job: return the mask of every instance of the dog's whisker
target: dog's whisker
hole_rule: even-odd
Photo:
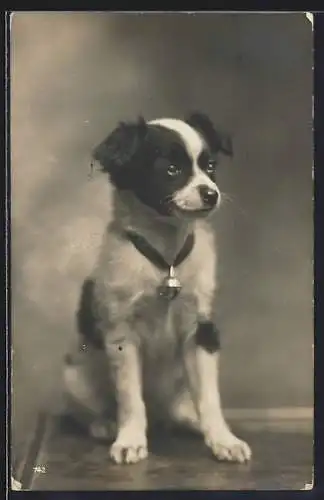
[[[222,190],[221,195],[222,199],[225,201],[233,202],[234,200],[233,196],[230,194],[226,192],[223,192]]]
[[[171,203],[174,199],[173,194],[171,194],[167,196],[162,200],[160,201],[163,203]]]
[[[249,215],[247,210],[242,208],[242,207],[238,202],[236,198],[231,194],[226,192],[221,192],[222,204],[227,203],[231,203],[238,211],[238,212],[246,217]]]

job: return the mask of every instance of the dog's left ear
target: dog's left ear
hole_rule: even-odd
[[[190,115],[185,121],[192,127],[198,131],[204,138],[213,154],[216,154],[220,152],[228,156],[233,156],[233,148],[232,139],[229,134],[225,132],[215,128],[211,120],[207,115],[203,113],[195,112]]]

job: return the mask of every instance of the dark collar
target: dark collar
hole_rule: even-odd
[[[168,263],[155,248],[151,246],[145,238],[131,231],[126,231],[125,234],[126,236],[132,243],[140,253],[141,253],[156,266],[164,270],[168,270],[171,266],[176,267],[178,266],[188,257],[192,250],[195,242],[194,235],[193,233],[189,234],[182,248],[176,257],[173,263]]]

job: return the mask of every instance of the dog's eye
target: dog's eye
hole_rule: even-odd
[[[178,175],[181,171],[181,168],[173,164],[171,164],[170,166],[169,164],[167,171],[168,175],[173,177]]]
[[[207,173],[210,174],[214,173],[216,168],[216,164],[217,165],[215,160],[210,160],[208,163],[206,170]]]

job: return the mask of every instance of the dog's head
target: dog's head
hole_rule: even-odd
[[[220,193],[216,183],[216,171],[219,154],[232,155],[232,140],[226,133],[216,130],[210,119],[204,114],[194,113],[186,121],[168,118],[159,119],[147,122],[142,118],[132,123],[121,123],[94,151],[94,159],[100,163],[102,171],[108,173],[113,184],[117,190],[127,190],[133,192],[140,201],[157,211],[161,215],[192,218],[206,216],[220,204]]]

